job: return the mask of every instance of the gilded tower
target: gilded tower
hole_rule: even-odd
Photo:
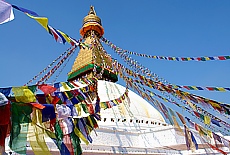
[[[88,46],[82,46],[76,58],[71,70],[68,74],[68,80],[70,81],[75,79],[79,79],[83,77],[91,78],[93,77],[97,77],[98,79],[110,81],[115,82],[118,80],[117,76],[113,70],[111,56],[106,53],[101,44],[100,39],[103,35],[104,34],[104,30],[101,23],[101,19],[97,16],[93,6],[91,6],[88,14],[83,20],[83,25],[81,29],[80,28],[80,33],[84,40],[84,44]]]

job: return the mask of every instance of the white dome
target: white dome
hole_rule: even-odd
[[[101,116],[105,118],[136,118],[140,120],[150,120],[165,123],[165,121],[161,114],[149,103],[141,97],[132,91],[130,89],[128,93],[129,100],[127,99],[122,103],[117,106],[105,110],[101,110]],[[101,102],[109,101],[118,98],[125,93],[126,88],[118,84],[106,81],[100,80],[98,80],[98,92],[100,99]]]

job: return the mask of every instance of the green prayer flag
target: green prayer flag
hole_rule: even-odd
[[[82,153],[82,149],[80,144],[81,142],[79,138],[75,133],[76,132],[72,132],[70,135],[72,143],[74,150],[74,154],[77,155],[81,155]]]
[[[31,105],[17,102],[12,102],[11,108],[12,114],[12,118],[11,116],[12,123],[10,139],[9,145],[12,150],[13,151],[20,154],[26,154],[27,135],[28,131],[28,126],[31,121],[30,116],[32,109]]]
[[[61,150],[61,146],[63,138],[63,136],[64,136],[60,126],[58,122],[56,122],[54,127],[55,131],[55,133],[57,140],[56,138],[58,148],[60,149],[58,150]]]
[[[86,104],[80,104],[82,108],[85,113],[89,113],[88,109]]]

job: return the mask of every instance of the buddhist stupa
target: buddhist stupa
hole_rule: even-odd
[[[82,140],[81,144],[83,155],[99,155],[122,154],[204,154],[217,154],[217,151],[211,149],[200,137],[198,131],[192,130],[193,133],[199,148],[193,152],[191,150],[187,150],[185,138],[183,132],[184,128],[182,126],[180,132],[175,126],[169,125],[159,111],[151,104],[127,87],[116,83],[118,80],[118,73],[113,68],[113,62],[111,56],[107,54],[102,45],[99,39],[104,35],[104,30],[101,19],[97,15],[92,5],[88,14],[88,15],[84,17],[82,28],[80,29],[80,33],[86,45],[93,45],[88,48],[81,47],[70,72],[69,71],[67,81],[78,80],[88,78],[94,78],[98,79],[97,86],[97,94],[100,99],[100,102],[107,102],[119,98],[123,93],[127,96],[122,103],[107,109],[100,111],[101,119],[98,123],[99,128],[96,129],[95,132],[91,132],[92,143],[86,145]],[[52,140],[47,136],[45,140],[51,154],[59,154],[59,150]],[[29,143],[26,154],[34,154]],[[10,148],[6,145],[6,151],[9,152]],[[86,113],[81,113],[82,116],[87,115]],[[59,91],[64,91],[61,87]],[[84,85],[79,85],[80,87],[84,87]],[[21,126],[21,130],[23,130],[23,126]]]
[[[173,126],[167,124],[161,114],[149,103],[141,97],[132,91],[128,90],[128,98],[124,103],[109,109],[103,110],[101,112],[102,119],[98,123],[100,127],[96,130],[96,134],[92,133],[93,143],[88,145],[82,144],[83,150],[83,154],[187,154],[192,152],[187,150],[185,143],[184,135],[178,135],[177,132]],[[83,25],[79,32],[87,44],[96,45],[91,48],[80,49],[80,50],[71,70],[68,75],[68,80],[81,79],[79,78],[86,77],[90,78],[96,76],[98,79],[98,93],[102,102],[112,100],[119,97],[126,91],[126,87],[116,83],[118,80],[117,74],[112,70],[111,58],[104,50],[100,42],[100,38],[104,33],[101,20],[96,13],[92,5],[88,14],[83,20]],[[200,150],[195,151],[198,153],[204,153],[203,147],[205,149],[208,145],[202,145],[200,140],[197,138],[200,145]]]

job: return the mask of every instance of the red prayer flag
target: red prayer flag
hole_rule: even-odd
[[[30,103],[32,106],[41,110],[45,108],[45,106],[41,105],[43,104],[35,103]]]
[[[57,90],[58,89],[54,87],[46,84],[41,84],[43,85],[39,85],[38,88],[42,91],[43,91],[45,95],[50,94]]]

